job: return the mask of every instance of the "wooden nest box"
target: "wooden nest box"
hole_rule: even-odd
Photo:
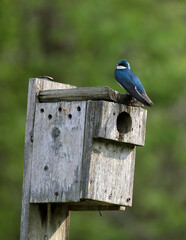
[[[35,116],[33,132],[33,152],[31,172],[31,190],[30,201],[33,203],[62,202],[75,203],[79,205],[83,205],[110,206],[110,204],[115,204],[125,206],[132,206],[132,201],[133,183],[135,159],[136,145],[143,146],[145,139],[146,110],[138,107],[134,107],[114,102],[105,97],[105,93],[109,94],[109,88],[105,87],[101,88],[87,88],[45,91],[39,93],[39,102],[36,103],[35,110]],[[99,92],[100,97],[96,97]],[[81,94],[82,99],[78,98]]]
[[[145,138],[146,121],[147,111],[140,107],[136,107],[137,103],[133,102],[126,94],[121,94],[107,87],[87,88],[76,88],[68,85],[52,82],[45,79],[30,79],[28,102],[25,154],[25,167],[23,193],[29,201],[29,203],[64,203],[68,204],[70,210],[118,210],[124,207],[132,205],[132,199],[135,159],[136,146],[144,146]]]

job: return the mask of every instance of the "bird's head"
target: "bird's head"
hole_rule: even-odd
[[[130,69],[130,64],[126,61],[128,60],[123,59],[121,60],[116,64],[118,70],[119,69]]]

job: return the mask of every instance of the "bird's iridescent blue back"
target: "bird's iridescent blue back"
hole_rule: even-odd
[[[114,75],[115,73],[115,78],[117,79],[118,83],[128,91],[128,87],[130,89],[135,86],[140,92],[145,92],[145,90],[142,85],[138,77],[132,72],[131,71],[130,69],[115,69]]]

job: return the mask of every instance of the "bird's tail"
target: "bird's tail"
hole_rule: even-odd
[[[146,93],[144,91],[141,95],[144,101],[143,102],[144,104],[151,107],[153,104],[153,103]]]

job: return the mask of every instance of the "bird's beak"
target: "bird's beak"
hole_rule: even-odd
[[[118,66],[118,64],[115,65]]]

